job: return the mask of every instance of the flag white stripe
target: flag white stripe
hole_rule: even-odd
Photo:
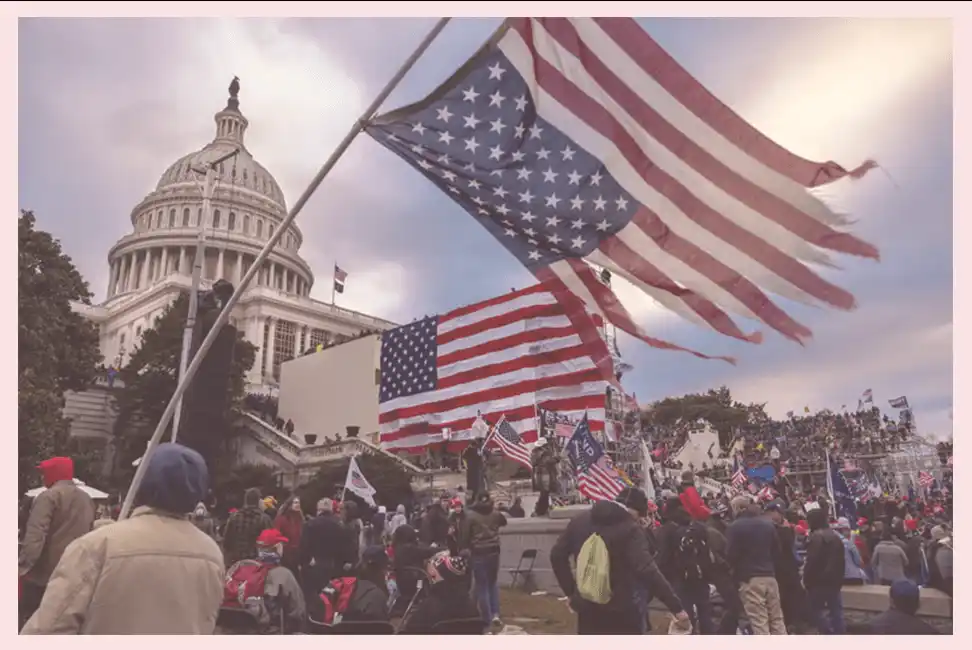
[[[556,305],[556,298],[548,292],[544,291],[525,294],[503,302],[476,310],[458,317],[441,319],[438,328],[438,334],[444,334],[463,327],[470,326],[488,319],[518,311],[525,308],[546,305]]]
[[[431,402],[443,401],[482,391],[509,386],[525,381],[557,376],[597,368],[589,356],[588,356],[571,359],[561,362],[526,368],[436,390],[397,398],[385,402],[381,407],[385,412],[417,406]]]
[[[556,316],[544,317],[520,320],[498,327],[479,332],[438,345],[437,351],[439,357],[461,350],[525,332],[548,328],[558,328],[571,326],[570,320],[565,314]]]
[[[579,335],[574,335],[535,342],[525,343],[474,357],[439,367],[438,374],[440,380],[452,375],[499,363],[507,362],[537,354],[542,354],[580,345],[582,342]]]
[[[683,105],[634,61],[592,18],[569,18],[585,45],[603,62],[609,62],[613,72],[646,103],[675,128],[733,171],[822,223],[829,225],[843,225],[848,222],[798,183],[763,164],[730,141]]]
[[[540,22],[533,20],[533,44],[538,55],[561,72],[583,92],[604,107],[634,140],[652,163],[684,187],[691,189],[698,199],[740,227],[774,244],[780,250],[796,258],[820,264],[833,264],[831,257],[777,222],[767,218],[718,186],[657,141],[604,90],[576,57],[553,38]],[[661,217],[665,214],[656,210]]]
[[[520,35],[511,29],[499,44],[502,51],[525,79],[535,97],[543,106],[542,114],[545,119],[592,155],[601,160],[612,177],[638,201],[652,209],[672,231],[704,250],[720,262],[767,290],[790,300],[816,306],[819,301],[693,221],[666,197],[648,184],[624,157],[616,145],[579,119],[537,84],[533,70],[532,56]],[[672,280],[682,283],[684,279],[675,275]],[[650,260],[657,264],[653,255]]]

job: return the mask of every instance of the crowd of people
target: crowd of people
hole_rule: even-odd
[[[674,616],[672,627],[684,626],[685,633],[708,634],[938,634],[935,628],[917,616],[922,585],[952,594],[951,510],[937,503],[914,503],[906,499],[882,499],[873,503],[856,522],[833,517],[828,501],[817,494],[777,496],[762,501],[750,495],[700,497],[691,472],[686,471],[676,491],[664,487],[656,503],[637,487],[625,488],[613,502],[601,501],[572,520],[551,551],[551,563],[557,580],[577,616],[578,634],[639,634],[648,631],[647,604],[657,597]],[[890,609],[865,623],[846,623],[841,594],[843,585],[880,584],[889,587]],[[723,615],[715,621],[713,603],[721,601]],[[591,550],[603,541],[603,555]]]
[[[207,468],[201,456],[185,446],[161,444],[151,457],[130,517],[116,522],[107,509],[97,510],[89,496],[73,482],[73,464],[70,458],[54,458],[40,466],[47,489],[35,498],[21,534],[19,615],[23,634],[64,634],[359,633],[342,631],[358,626],[362,633],[393,633],[392,619],[398,620],[398,634],[479,634],[502,631],[498,587],[500,530],[508,521],[485,490],[470,496],[469,502],[447,494],[420,511],[399,503],[390,514],[383,505],[372,509],[355,500],[319,499],[311,514],[295,494],[280,504],[252,488],[244,493],[243,506],[217,521],[203,503],[209,490]],[[509,516],[524,516],[518,502],[508,510]],[[132,584],[146,584],[146,589],[131,589]]]

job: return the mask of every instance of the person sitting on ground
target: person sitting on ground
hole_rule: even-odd
[[[40,607],[23,628],[22,634],[80,634],[103,635],[130,634],[213,634],[224,590],[224,563],[218,544],[186,518],[208,491],[208,470],[201,454],[180,444],[167,443],[159,445],[150,457],[135,499],[136,507],[129,518],[91,532],[75,540],[65,550],[52,575]]]
[[[914,582],[904,579],[898,579],[889,587],[890,605],[889,609],[872,619],[868,623],[851,626],[851,633],[877,635],[935,635],[941,633],[916,615],[920,606],[920,589]]]
[[[460,620],[483,620],[479,609],[470,596],[467,577],[468,565],[466,559],[460,556],[450,555],[446,550],[430,558],[425,564],[427,592],[403,620],[399,629],[399,634],[432,634],[434,626],[438,623]],[[487,626],[482,623],[481,632]]]
[[[383,546],[368,546],[363,553],[361,561],[356,568],[353,576],[346,576],[335,578],[320,591],[319,595],[308,604],[308,611],[311,622],[320,626],[335,626],[345,622],[357,623],[364,622],[388,622],[390,618],[388,607],[388,589],[385,577],[389,562]]]

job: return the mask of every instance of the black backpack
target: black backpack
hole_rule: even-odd
[[[708,581],[713,562],[708,542],[708,536],[704,525],[698,522],[694,522],[678,529],[677,563],[679,568],[679,577],[684,581]]]

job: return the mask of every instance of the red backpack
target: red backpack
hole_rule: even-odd
[[[248,603],[262,603],[264,595],[266,579],[270,566],[256,560],[247,559],[236,562],[227,572],[224,587],[223,608],[244,609]]]
[[[316,623],[331,626],[339,624],[347,610],[356,586],[356,577],[342,577],[333,580],[321,590],[319,597],[321,603],[314,617]]]

